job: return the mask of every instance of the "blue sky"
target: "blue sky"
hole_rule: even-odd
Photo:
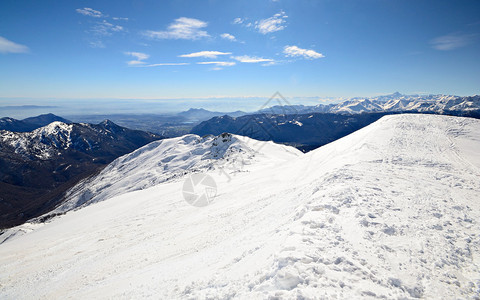
[[[407,94],[424,93],[465,95],[480,94],[480,1],[444,1],[348,0],[317,1],[307,0],[203,1],[199,0],[159,1],[41,1],[1,0],[0,5],[0,95],[1,99],[16,99],[16,104],[34,104],[31,99],[128,99],[229,98],[267,97],[278,91],[288,97],[337,97],[370,96],[398,91]]]

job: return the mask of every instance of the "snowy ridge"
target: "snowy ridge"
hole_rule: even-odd
[[[326,112],[335,113],[350,113],[375,112],[396,112],[403,111],[432,112],[441,113],[447,111],[463,111],[476,110],[480,109],[480,96],[464,97],[445,95],[403,95],[399,93],[395,93],[390,95],[368,98],[354,98],[329,107]]]
[[[304,155],[265,167],[262,163],[249,165],[249,172],[240,172],[230,181],[212,169],[209,173],[217,180],[218,195],[212,204],[200,209],[186,204],[181,195],[182,181],[172,180],[145,189],[125,193],[68,213],[25,235],[13,238],[0,245],[0,298],[61,298],[74,296],[81,298],[163,298],[214,299],[235,298],[248,299],[285,298],[315,299],[330,298],[353,299],[365,298],[410,299],[414,298],[437,299],[474,298],[480,294],[480,205],[477,198],[480,193],[480,120],[465,118],[414,114],[388,116],[350,135]],[[143,158],[139,152],[133,160]]]
[[[461,111],[466,112],[476,110],[480,110],[480,95],[463,97],[448,95],[404,95],[397,92],[392,94],[367,98],[355,97],[336,104],[329,104],[327,105],[321,104],[314,106],[293,105],[275,106],[263,110],[260,112],[278,114],[294,114],[317,113],[341,113],[352,114],[368,112],[405,112],[409,111],[416,112],[423,112],[444,113],[450,111]]]
[[[253,163],[267,165],[281,162],[298,157],[302,153],[295,148],[267,142],[261,142],[245,137],[228,134],[223,134],[219,136],[207,136],[202,138],[197,135],[190,134],[181,137],[162,140],[151,143],[131,153],[116,159],[97,175],[87,179],[77,185],[67,192],[64,203],[52,213],[61,213],[82,206],[97,202],[132,191],[146,189],[166,181],[184,177],[187,173],[200,172],[215,170],[225,172],[246,171],[245,166]]]

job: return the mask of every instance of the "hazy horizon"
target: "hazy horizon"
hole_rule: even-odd
[[[0,117],[25,118],[35,116],[42,114],[51,113],[66,117],[84,115],[143,114],[157,115],[178,113],[193,108],[227,113],[236,111],[251,112],[276,105],[297,105],[312,106],[322,104],[324,105],[338,103],[353,98],[369,98],[394,94],[389,93],[367,97],[358,96],[349,98],[345,97],[287,97],[276,93],[268,97],[219,97],[163,99],[50,99],[27,99],[29,98],[16,99],[0,98]],[[413,94],[413,96],[430,95],[441,95],[439,94]]]

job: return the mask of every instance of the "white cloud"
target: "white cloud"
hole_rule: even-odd
[[[151,38],[162,39],[181,39],[194,40],[210,36],[206,31],[202,30],[201,29],[207,26],[206,22],[197,19],[182,17],[177,19],[167,27],[169,28],[165,31],[155,31],[149,30],[144,33],[147,36]]]
[[[130,18],[124,17],[112,17],[113,20],[128,21],[129,19]]]
[[[274,60],[272,59],[268,59],[259,57],[255,57],[244,55],[242,56],[237,56],[231,57],[234,59],[240,62],[245,63],[256,63],[263,62],[267,63],[270,62],[274,62]]]
[[[165,66],[174,66],[189,65],[189,63],[158,63],[156,64],[152,64],[144,66],[146,67],[150,67]]]
[[[259,20],[261,21],[256,22],[256,28],[260,33],[265,34],[266,34],[282,30],[285,28],[285,19],[289,17],[284,13],[286,12],[280,11],[282,12],[276,14],[272,17],[265,19]]]
[[[6,54],[9,53],[25,53],[29,52],[29,48],[28,47],[24,45],[18,44],[0,36],[0,53]]]
[[[91,8],[86,7],[82,9],[76,9],[77,13],[79,13],[86,16],[94,17],[99,18],[105,16],[99,11],[95,10]]]
[[[235,36],[232,35],[228,33],[224,33],[220,35],[223,39],[226,39],[232,41],[236,41],[236,40]]]
[[[123,53],[126,55],[132,56],[137,59],[129,61],[126,63],[133,66],[136,65],[143,65],[146,63],[143,61],[147,59],[151,56],[149,55],[144,53],[138,52],[127,52]]]
[[[303,49],[296,46],[285,46],[283,52],[286,56],[291,57],[302,57],[308,59],[316,59],[320,58],[325,57],[324,55],[313,50],[307,49]]]
[[[211,61],[207,62],[199,62],[196,64],[206,65],[213,64],[220,67],[234,66],[236,64],[235,62],[217,61]]]
[[[198,52],[187,54],[179,55],[179,57],[184,57],[189,58],[198,57],[211,58],[213,59],[220,55],[228,55],[232,53],[228,52],[212,51],[200,51],[202,52]]]
[[[466,46],[472,42],[476,35],[472,34],[451,34],[447,35],[441,36],[430,41],[434,49],[439,50],[446,51],[455,49],[460,48]]]

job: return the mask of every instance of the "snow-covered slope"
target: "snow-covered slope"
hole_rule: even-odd
[[[175,178],[182,178],[187,174],[196,172],[215,171],[223,172],[227,177],[229,172],[237,172],[245,170],[245,165],[255,164],[260,167],[264,168],[296,158],[303,153],[292,147],[266,142],[255,141],[249,138],[225,133],[221,135],[201,137],[191,134],[176,138],[167,139],[153,142],[131,153],[116,159],[97,175],[83,181],[68,191],[63,204],[51,213],[61,213],[78,207],[87,205],[132,191],[145,189]]]
[[[427,298],[431,299],[476,298],[480,292],[480,204],[477,199],[480,194],[480,120],[428,115],[397,115],[387,117],[348,136],[297,158],[263,167],[259,164],[246,165],[246,170],[228,178],[217,170],[208,171],[218,184],[217,196],[211,205],[201,208],[191,206],[182,199],[182,180],[168,181],[143,190],[128,192],[68,213],[25,235],[11,239],[0,245],[0,298],[190,298],[247,298],[251,299],[282,298],[292,299],[351,298]]]

